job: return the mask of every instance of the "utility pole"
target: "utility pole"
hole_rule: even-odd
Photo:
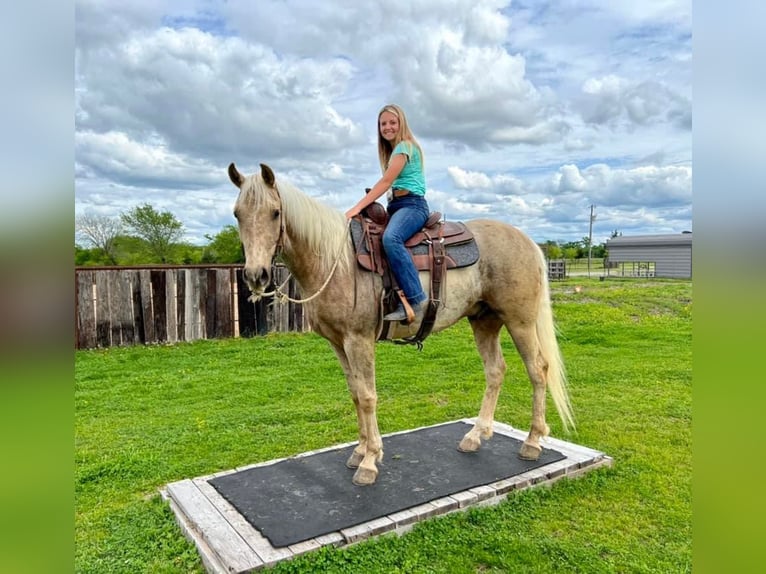
[[[588,262],[588,277],[591,278],[591,267],[592,245],[592,234],[593,222],[596,218],[594,211],[594,205],[591,205],[590,208],[589,229]]]

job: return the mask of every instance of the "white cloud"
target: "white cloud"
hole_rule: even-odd
[[[582,177],[577,167],[573,165],[564,165],[560,169],[559,191],[582,191],[586,188],[587,184],[586,180]]]
[[[584,119],[588,122],[596,124],[616,123],[622,120],[632,124],[644,125],[653,122],[671,122],[683,129],[691,129],[691,102],[682,96],[675,93],[666,86],[656,81],[646,81],[633,85],[625,79],[612,75],[608,75],[601,78],[589,78],[582,86],[582,96],[578,106]]]
[[[632,208],[636,206],[683,206],[691,203],[692,195],[692,168],[687,166],[645,166],[629,169],[614,169],[604,164],[594,164],[582,170],[573,165],[563,165],[552,179],[551,190],[555,192],[579,192],[590,201],[606,206]]]
[[[323,174],[326,179],[335,180],[342,180],[345,175],[343,169],[340,165],[334,163],[329,165],[329,168]]]
[[[448,173],[452,179],[457,189],[487,189],[492,187],[492,180],[485,174],[477,172],[468,172],[456,166],[452,166],[448,168]]]
[[[376,151],[375,114],[385,102],[401,103],[425,152],[429,203],[454,218],[495,217],[514,223],[539,240],[583,237],[589,204],[599,206],[598,232],[622,222],[643,233],[691,227],[691,54],[690,1],[649,0],[643,3],[579,0],[566,3],[521,3],[499,0],[390,0],[384,4],[333,0],[310,3],[299,0],[231,1],[219,4],[196,0],[138,0],[123,6],[96,0],[76,0],[75,211],[93,208],[102,214],[116,213],[143,201],[174,212],[197,240],[229,223],[234,191],[226,174],[226,165],[234,160],[243,172],[256,170],[261,161],[314,197],[343,211],[380,177]]]
[[[546,233],[563,233],[546,237],[552,239],[575,235],[578,240],[587,233],[577,234],[579,229],[587,229],[590,205],[595,205],[599,214],[595,232],[605,234],[616,228],[627,231],[649,227],[657,229],[656,233],[680,232],[691,227],[692,168],[685,166],[643,166],[632,168],[612,168],[604,164],[594,164],[582,169],[571,163],[559,167],[549,180],[540,179],[523,186],[514,175],[471,172],[452,166],[448,171],[458,190],[470,190],[470,194],[462,193],[446,202],[454,212],[470,216],[493,214],[521,227],[539,229]]]
[[[333,108],[332,100],[344,92],[353,70],[347,60],[340,58],[315,61],[276,55],[270,48],[255,44],[248,44],[237,38],[222,38],[198,30],[161,28],[146,34],[137,34],[126,41],[89,55],[78,67],[80,76],[77,104],[78,129],[104,132],[118,125],[132,138],[141,141],[159,137],[175,150],[195,154],[212,154],[224,161],[234,149],[256,156],[273,156],[291,151],[314,152],[360,144],[362,133],[354,122]]]
[[[491,191],[495,200],[507,195],[521,195],[526,193],[523,182],[517,178],[509,174],[499,173],[490,176],[482,172],[472,171],[467,171],[457,166],[451,166],[447,168],[448,174],[455,188],[469,191],[475,196],[477,192]],[[485,198],[490,196],[485,193]]]
[[[439,29],[435,31],[419,46],[411,59],[394,63],[393,78],[402,86],[403,99],[416,109],[422,126],[422,132],[431,137],[442,137],[469,146],[484,148],[490,145],[521,143],[538,144],[559,140],[566,131],[566,124],[558,115],[546,116],[546,100],[525,77],[525,62],[522,56],[508,53],[502,45],[471,45],[460,31]]]
[[[79,168],[85,173],[92,173],[134,184],[160,185],[166,183],[181,186],[209,186],[218,179],[211,171],[211,164],[172,153],[163,142],[159,141],[143,143],[132,140],[123,133],[118,132],[98,133],[80,131],[75,136],[75,146]]]

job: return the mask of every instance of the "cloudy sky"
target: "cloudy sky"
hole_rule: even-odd
[[[575,241],[587,236],[591,204],[595,206],[594,243],[602,243],[616,229],[625,235],[675,233],[692,229],[692,67],[691,0],[571,0],[558,2],[485,0],[132,0],[128,2],[75,0],[75,211],[114,216],[144,202],[171,212],[185,225],[187,241],[198,244],[234,221],[231,211],[236,192],[225,170],[232,160],[246,174],[263,162],[311,196],[344,212],[380,175],[375,144],[377,111],[388,102],[401,104],[425,152],[429,204],[451,219],[497,218],[520,227],[537,241]]]

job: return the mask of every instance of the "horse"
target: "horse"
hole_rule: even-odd
[[[254,301],[262,297],[271,283],[272,264],[279,256],[307,297],[302,304],[313,330],[328,341],[340,362],[358,417],[358,442],[345,465],[355,470],[352,482],[360,486],[375,484],[379,473],[377,465],[383,458],[383,446],[377,420],[377,397],[375,375],[375,354],[378,334],[382,331],[382,278],[356,265],[346,216],[305,194],[289,182],[277,179],[270,166],[260,163],[260,172],[245,177],[232,162],[227,169],[230,180],[240,190],[233,209],[245,255],[243,276]],[[440,304],[433,329],[434,334],[467,317],[483,363],[486,386],[477,420],[456,447],[463,452],[476,452],[493,434],[494,414],[506,367],[499,339],[502,326],[508,331],[524,364],[533,389],[531,428],[517,455],[522,459],[537,460],[542,452],[540,440],[551,433],[545,419],[547,387],[566,431],[575,427],[564,365],[557,340],[550,299],[546,262],[539,246],[520,230],[502,222],[488,219],[466,221],[479,247],[479,260],[472,266],[446,271],[448,291]],[[410,324],[395,323],[391,338],[404,338],[416,332],[421,318]],[[427,293],[428,273],[419,273]]]

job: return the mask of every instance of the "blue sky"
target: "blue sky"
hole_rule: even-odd
[[[625,1],[511,2],[496,0],[395,0],[364,2],[353,0],[168,1],[140,0],[127,3],[75,1],[75,212],[116,216],[144,202],[173,213],[185,226],[187,240],[199,244],[234,221],[231,212],[236,190],[227,179],[226,166],[233,160],[244,173],[254,172],[261,161],[317,199],[343,212],[380,176],[375,145],[377,111],[388,102],[401,104],[425,152],[429,204],[452,219],[495,218],[516,225],[538,241],[574,241],[588,235],[589,205],[595,205],[594,242],[601,243],[616,229],[625,235],[675,233],[692,229],[692,66],[691,1]]]

